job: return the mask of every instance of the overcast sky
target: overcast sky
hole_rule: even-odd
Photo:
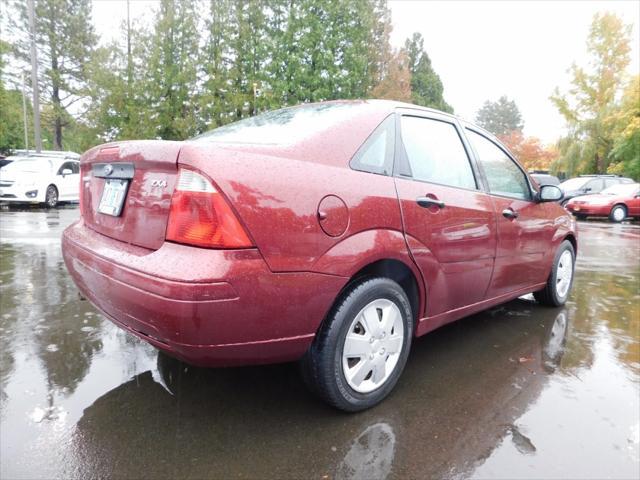
[[[628,23],[633,25],[632,60],[630,72],[639,72],[639,48],[640,0],[618,1],[444,1],[390,0],[393,26],[392,43],[400,47],[413,32],[420,32],[425,39],[425,48],[443,82],[446,101],[454,107],[456,113],[472,121],[484,101],[506,95],[515,100],[522,113],[525,123],[525,134],[539,137],[545,142],[553,142],[563,130],[564,122],[548,99],[556,85],[566,90],[569,80],[567,70],[573,62],[584,64],[587,60],[585,42],[591,20],[596,12],[609,11],[617,13]],[[118,32],[118,26],[126,17],[126,0],[94,0],[94,21],[99,34],[105,38],[113,38]],[[131,14],[133,18],[150,17],[155,2],[146,0],[131,2]]]

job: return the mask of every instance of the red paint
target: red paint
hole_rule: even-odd
[[[348,162],[378,124],[401,106],[392,102],[360,102],[331,127],[288,145],[233,144],[198,142],[124,142],[106,147],[111,154],[117,148],[117,155],[102,156],[105,147],[96,147],[82,157],[83,198],[82,219],[64,232],[63,251],[66,265],[82,293],[117,324],[179,358],[200,365],[232,365],[296,360],[305,352],[334,301],[355,274],[377,261],[391,259],[406,265],[418,284],[417,336],[463,316],[540,288],[548,275],[556,247],[568,236],[575,238],[575,221],[557,204],[511,200],[485,193],[352,170]],[[255,246],[242,249],[207,249],[166,241],[167,223],[179,166],[193,169],[210,178]],[[92,176],[92,164],[115,161],[135,163],[135,172],[121,217],[110,217],[96,212],[105,180]],[[446,208],[422,208],[415,199],[426,196],[444,201]],[[510,206],[521,214],[515,221],[504,218],[500,212]],[[164,179],[167,187],[156,185]]]

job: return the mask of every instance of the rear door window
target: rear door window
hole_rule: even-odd
[[[411,116],[403,116],[401,120],[401,130],[402,140],[413,179],[443,185],[468,189],[476,189],[477,186],[469,158],[456,128],[454,124],[445,121]]]
[[[392,114],[378,126],[354,156],[350,164],[353,169],[373,173],[390,175],[393,167],[393,159],[395,132],[395,118]]]

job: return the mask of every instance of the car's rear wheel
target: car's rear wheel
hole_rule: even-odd
[[[627,216],[627,210],[625,206],[623,205],[615,205],[612,209],[609,216],[610,220],[617,223],[622,222]]]
[[[382,277],[363,280],[355,284],[337,301],[301,363],[303,375],[309,388],[334,407],[347,411],[359,411],[376,405],[391,392],[404,368],[409,353],[413,330],[413,319],[410,303],[403,289],[395,281]]]
[[[47,188],[45,198],[45,203],[47,207],[51,208],[55,207],[58,203],[58,192],[57,188],[53,185],[49,185]]]
[[[541,290],[534,293],[534,297],[542,304],[555,307],[563,305],[566,301],[569,295],[573,281],[575,266],[575,251],[570,241],[566,240],[561,243],[556,253],[552,267],[546,286]]]

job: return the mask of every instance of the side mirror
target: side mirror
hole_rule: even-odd
[[[564,195],[561,189],[556,186],[552,185],[543,185],[540,189],[538,196],[539,202],[551,202],[560,201],[563,199]]]
[[[63,175],[61,176],[69,175],[73,173],[71,169],[64,168],[66,169],[63,169],[61,173]]]
[[[591,187],[587,187],[583,189],[583,192],[586,192],[584,193],[592,191],[592,188]]]

